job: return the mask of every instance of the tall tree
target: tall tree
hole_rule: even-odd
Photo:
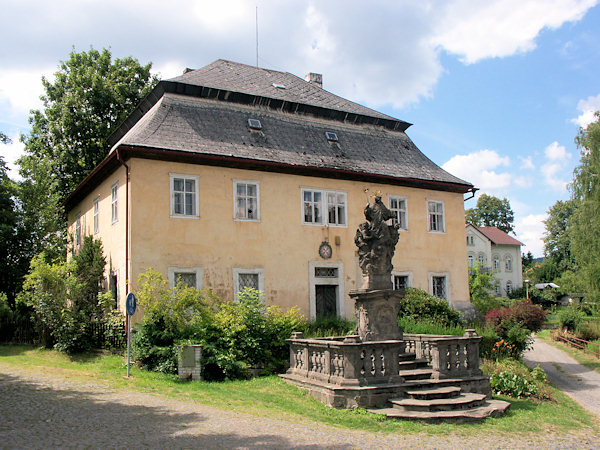
[[[576,142],[580,150],[581,160],[574,172],[574,178],[571,184],[572,196],[580,202],[572,217],[571,222],[571,249],[578,267],[578,272],[588,289],[596,294],[600,293],[600,156],[600,113],[596,112],[596,121],[591,123],[584,129],[580,129]]]
[[[43,110],[32,110],[30,118],[31,132],[21,138],[25,145],[25,154],[19,161],[21,175],[24,179],[23,207],[34,232],[35,250],[48,249],[47,245],[51,244],[56,252],[64,254],[65,218],[60,204],[67,196],[108,153],[107,137],[116,128],[155,85],[158,80],[150,74],[151,64],[142,65],[134,58],[113,59],[109,49],[99,51],[92,48],[88,51],[78,53],[72,50],[67,61],[61,61],[53,81],[42,78],[45,93],[41,97],[44,106]]]
[[[496,197],[485,194],[481,194],[478,199],[476,207],[468,209],[465,213],[467,222],[477,226],[494,226],[507,233],[514,231],[514,213],[507,198],[500,199]]]
[[[28,267],[28,262],[24,249],[26,242],[21,213],[16,200],[17,184],[8,177],[8,169],[1,155],[0,157],[0,291],[6,294],[9,304],[14,305],[15,296],[22,283],[23,277]]]
[[[6,144],[10,144],[11,143],[11,139],[5,134],[1,132],[0,133],[0,143]]]
[[[571,250],[571,232],[570,219],[577,208],[578,204],[577,200],[573,199],[565,201],[557,201],[548,211],[548,218],[544,221],[546,230],[544,238],[545,250],[545,256],[553,260],[559,272],[573,269],[574,263]]]

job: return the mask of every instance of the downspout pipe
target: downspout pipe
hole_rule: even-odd
[[[126,294],[130,293],[129,292],[129,189],[130,169],[123,159],[119,148],[116,148],[116,154],[117,160],[125,167],[126,171],[126,182],[125,186],[126,190],[126,203],[125,222],[126,226],[125,235],[125,272]]]

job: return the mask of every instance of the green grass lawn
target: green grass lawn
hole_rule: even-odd
[[[550,330],[543,330],[535,334],[537,337],[543,340],[547,343],[556,347],[564,351],[580,363],[590,369],[600,372],[600,359],[589,353],[585,353],[581,350],[572,347],[562,342],[551,340]]]
[[[497,397],[511,402],[511,407],[505,417],[488,419],[485,423],[456,425],[446,424],[426,424],[415,422],[387,420],[381,415],[374,415],[360,409],[352,411],[335,409],[325,406],[308,396],[306,392],[287,384],[275,376],[258,378],[246,381],[213,382],[179,382],[176,376],[144,371],[132,366],[130,379],[126,378],[126,365],[122,356],[89,354],[75,357],[70,357],[54,351],[25,346],[12,346],[0,345],[0,372],[3,366],[18,367],[22,370],[39,373],[54,374],[73,379],[93,379],[114,389],[122,389],[150,393],[177,399],[196,402],[224,409],[233,409],[261,416],[270,416],[295,421],[314,421],[338,427],[380,432],[444,434],[449,432],[468,435],[483,433],[533,433],[575,431],[590,428],[600,431],[598,420],[561,392],[552,390],[557,402],[537,403],[531,400],[516,400],[503,397]]]

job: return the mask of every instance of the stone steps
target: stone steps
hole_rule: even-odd
[[[433,370],[421,368],[417,369],[400,370],[399,375],[407,381],[424,380],[430,379],[433,373]]]
[[[412,398],[394,399],[388,401],[394,406],[392,407],[401,411],[420,411],[433,412],[440,411],[463,410],[475,408],[483,405],[486,399],[485,394],[467,393],[461,393],[459,388],[459,395],[453,396],[448,396],[455,393],[447,394],[446,397],[431,399],[416,399]]]
[[[426,389],[412,390],[407,391],[406,394],[409,398],[416,399],[427,400],[449,398],[458,397],[461,392],[461,388],[454,386],[446,386],[440,387]]]
[[[510,403],[498,400],[489,400],[482,406],[476,407],[466,410],[434,411],[436,412],[420,411],[402,411],[396,408],[369,409],[370,412],[377,414],[385,414],[388,418],[397,419],[422,421],[430,423],[437,423],[444,422],[455,423],[478,422],[483,421],[489,417],[499,417],[509,408]]]

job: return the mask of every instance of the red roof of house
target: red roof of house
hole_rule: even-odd
[[[495,244],[498,245],[516,245],[520,246],[524,245],[524,244],[496,227],[474,227],[483,234]]]

